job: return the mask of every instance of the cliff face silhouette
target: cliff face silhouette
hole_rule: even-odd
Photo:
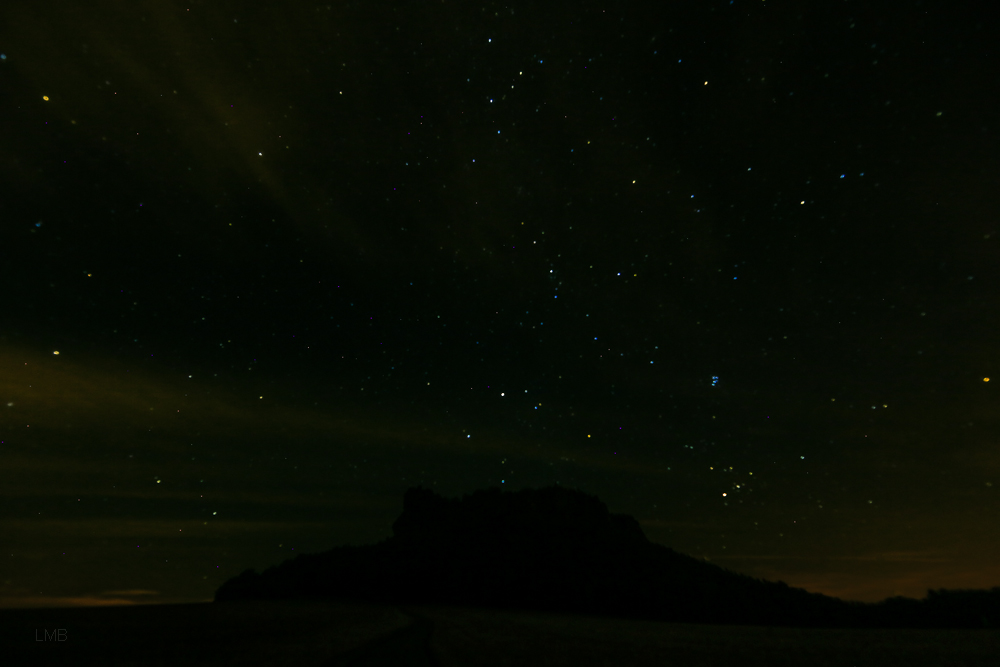
[[[375,545],[338,547],[318,555],[300,555],[260,574],[250,569],[224,583],[216,592],[216,602],[245,599],[326,598],[399,604],[441,604],[508,609],[554,611],[681,622],[826,627],[997,627],[1000,623],[1000,587],[987,591],[931,591],[924,601],[896,597],[877,604],[850,602],[738,574],[650,542],[633,516],[610,514],[601,500],[581,492],[556,486],[505,493],[494,487],[457,499],[446,499],[424,488],[411,488],[404,495],[404,509],[393,525],[393,536]]]

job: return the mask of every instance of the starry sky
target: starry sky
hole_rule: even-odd
[[[208,600],[226,578],[307,552],[388,538],[406,488],[421,484],[451,498],[488,487],[578,487],[639,520],[649,539],[732,570],[848,599],[925,596],[927,589],[1000,586],[1000,421],[996,416],[1000,287],[996,25],[958,3],[785,2],[738,0],[689,3],[561,2],[241,2],[222,0],[68,3],[40,0],[0,5],[0,496],[0,607]]]

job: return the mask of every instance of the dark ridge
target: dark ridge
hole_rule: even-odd
[[[250,569],[224,583],[216,592],[215,601],[305,598],[324,598],[397,604],[437,604],[517,610],[537,610],[675,622],[810,627],[971,628],[1000,626],[1000,589],[967,591],[930,591],[926,599],[892,598],[876,604],[850,602],[732,572],[650,542],[633,516],[610,513],[599,499],[579,491],[556,486],[508,493],[492,488],[451,500],[419,487],[406,491],[403,512],[393,524],[393,536],[375,545],[338,547],[320,554],[298,556],[260,574]]]

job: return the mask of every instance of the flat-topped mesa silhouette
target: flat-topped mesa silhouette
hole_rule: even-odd
[[[247,599],[322,598],[401,604],[440,604],[526,610],[540,610],[701,623],[847,627],[853,626],[966,627],[996,626],[1000,620],[1000,590],[969,592],[960,604],[948,604],[956,597],[944,591],[935,594],[936,608],[948,612],[931,614],[925,601],[897,599],[876,605],[850,602],[738,574],[649,541],[633,516],[610,513],[602,501],[580,491],[557,486],[511,492],[493,488],[477,491],[460,499],[446,499],[425,488],[411,488],[405,493],[402,513],[393,524],[393,536],[375,545],[338,547],[320,554],[299,556],[258,574],[251,569],[224,583],[216,592],[215,601]]]

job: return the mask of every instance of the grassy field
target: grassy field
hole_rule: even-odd
[[[243,602],[235,603],[0,611],[0,664],[20,667],[31,665],[117,666],[132,665],[285,665],[331,667],[338,665],[433,665],[447,667],[518,665],[573,666],[700,666],[921,667],[1000,665],[1000,630],[833,630],[697,625],[423,606],[398,608],[356,604],[312,602]]]
[[[269,665],[294,667],[325,664],[369,641],[412,623],[410,618],[395,609],[366,605],[313,602],[247,602],[231,604],[192,604],[52,609],[0,610],[0,665],[14,667],[58,665],[74,666],[188,665],[195,667],[222,665]],[[44,631],[66,630],[63,642],[57,632],[53,640],[45,641]]]
[[[442,667],[520,665],[592,667],[664,666],[691,667],[726,666],[759,667],[927,667],[1000,665],[1000,630],[856,630],[775,628],[748,626],[717,626],[574,617],[555,614],[415,608],[434,623],[430,646]]]

